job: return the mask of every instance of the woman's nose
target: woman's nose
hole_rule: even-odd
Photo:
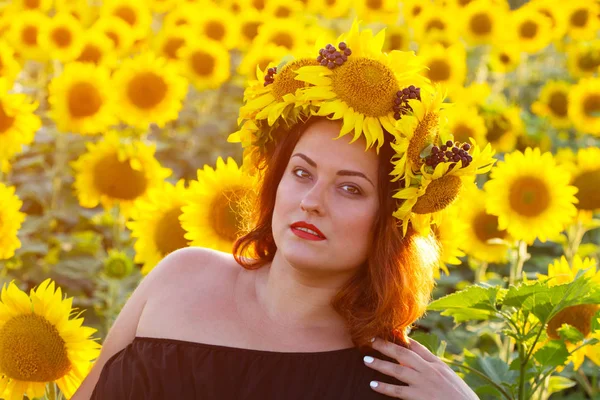
[[[319,187],[321,185],[315,184],[305,195],[300,202],[300,206],[302,210],[306,212],[313,213],[322,214],[324,210],[323,203],[323,188]]]

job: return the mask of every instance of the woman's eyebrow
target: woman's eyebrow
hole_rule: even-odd
[[[337,172],[337,175],[342,176],[356,176],[361,177],[367,180],[374,188],[375,186],[371,180],[361,172],[348,170],[341,170]],[[317,164],[311,159],[307,156],[301,153],[297,153],[293,155],[292,154],[292,158],[297,156],[303,159],[310,165],[315,168],[317,168]]]

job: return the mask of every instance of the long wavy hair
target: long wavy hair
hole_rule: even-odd
[[[404,238],[399,222],[392,214],[396,207],[396,202],[392,195],[394,190],[398,188],[399,182],[390,182],[390,173],[393,167],[390,161],[394,153],[390,145],[391,135],[384,131],[386,139],[379,151],[378,178],[378,188],[379,206],[373,229],[374,234],[366,262],[358,269],[355,275],[346,282],[332,299],[331,305],[346,320],[354,345],[360,348],[367,348],[371,337],[378,337],[408,347],[408,332],[414,322],[424,315],[435,283],[433,269],[439,260],[439,247],[434,235],[426,237],[416,234],[410,226]],[[243,267],[251,270],[258,269],[273,260],[277,248],[273,237],[271,223],[275,206],[277,188],[282,178],[294,148],[307,128],[319,118],[313,117],[286,130],[275,132],[276,139],[261,153],[254,154],[260,183],[257,190],[256,203],[251,205],[251,220],[247,221],[245,233],[234,242],[233,257]]]

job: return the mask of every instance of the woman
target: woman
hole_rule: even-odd
[[[73,399],[301,399],[474,399],[478,398],[452,370],[421,345],[406,336],[409,326],[424,313],[434,283],[432,271],[436,262],[434,237],[421,230],[424,218],[402,213],[394,196],[417,179],[418,171],[406,172],[391,180],[399,165],[390,161],[403,156],[397,133],[381,128],[381,137],[373,138],[377,129],[369,122],[371,132],[340,122],[340,114],[329,109],[309,91],[311,82],[328,82],[324,79],[307,78],[305,86],[286,79],[286,67],[279,72],[269,71],[261,85],[251,84],[246,95],[247,104],[240,114],[245,123],[231,140],[239,139],[246,147],[244,166],[258,177],[260,183],[250,231],[236,241],[232,255],[199,248],[187,248],[169,254],[141,283],[122,310],[104,342],[102,353]],[[358,33],[356,24],[338,48],[363,47],[356,59],[373,57],[364,51],[371,36]],[[461,163],[438,159],[434,167],[467,173],[467,157]],[[406,115],[420,104],[409,101],[390,105],[392,116],[399,104]],[[308,69],[298,66],[291,72],[329,74],[307,62]],[[424,191],[416,202],[403,201],[421,209],[431,202]],[[423,148],[440,140],[436,135],[429,135],[430,143],[419,143]],[[403,78],[423,83],[415,71]],[[286,81],[291,97],[277,92]],[[356,79],[371,79],[373,74],[365,73]],[[433,204],[447,203],[437,196]],[[345,133],[356,133],[351,141]]]

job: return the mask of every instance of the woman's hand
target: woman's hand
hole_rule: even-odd
[[[371,382],[371,388],[380,393],[395,398],[407,400],[435,400],[439,399],[452,400],[479,400],[479,398],[453,370],[421,344],[410,338],[410,350],[403,347],[382,339],[376,338],[372,345],[375,350],[398,361],[401,365],[374,358],[370,364],[369,358],[365,357],[365,364],[370,367],[380,372],[393,377],[409,385],[407,386],[398,386],[375,381]]]

